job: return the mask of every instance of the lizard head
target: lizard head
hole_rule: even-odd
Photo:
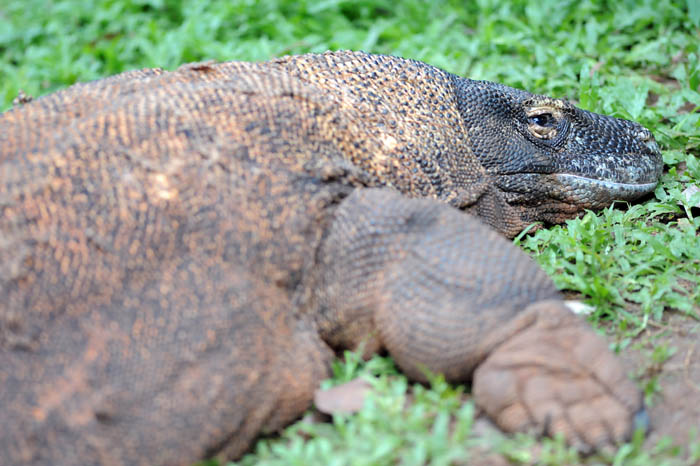
[[[462,79],[457,86],[460,110],[466,127],[470,148],[508,205],[519,214],[521,226],[537,221],[560,223],[586,209],[600,209],[615,200],[632,200],[653,191],[661,174],[663,165],[659,148],[650,131],[637,123],[579,109],[567,101],[533,94],[495,83]]]

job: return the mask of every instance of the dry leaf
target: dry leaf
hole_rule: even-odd
[[[686,202],[690,202],[691,197],[695,194],[699,192],[700,192],[700,188],[696,185],[689,185],[682,193],[686,201]],[[694,207],[700,207],[700,201],[693,206]]]
[[[371,384],[366,380],[361,378],[357,378],[346,383],[324,390],[319,389],[315,391],[314,398],[314,403],[317,409],[323,413],[331,415],[337,413],[354,413],[358,411],[363,407],[365,398],[371,389]]]

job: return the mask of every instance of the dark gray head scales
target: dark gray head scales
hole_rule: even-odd
[[[578,108],[566,100],[556,99],[488,82],[457,78],[455,86],[459,97],[459,107],[464,119],[475,156],[504,193],[509,204],[527,206],[555,203],[575,204],[585,208],[594,209],[603,207],[615,200],[632,200],[654,190],[662,170],[663,164],[659,148],[650,131],[636,122],[593,113]],[[473,117],[475,109],[484,108],[488,119]],[[495,138],[494,131],[502,133]]]

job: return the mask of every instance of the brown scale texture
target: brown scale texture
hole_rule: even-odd
[[[493,230],[453,206],[474,213],[508,237],[534,221],[557,222],[608,198],[599,184],[569,185],[554,176],[562,172],[629,186],[655,183],[661,164],[653,138],[637,124],[581,111],[565,102],[488,83],[465,80],[420,62],[360,53],[340,52],[284,58],[263,63],[190,64],[172,73],[157,69],[128,72],[37,99],[0,115],[0,449],[7,464],[67,465],[186,464],[211,456],[230,458],[243,454],[258,434],[280,428],[307,409],[319,381],[328,376],[331,351],[367,343],[367,352],[387,348],[410,376],[422,381],[425,369],[444,372],[451,381],[475,378],[477,400],[503,428],[561,432],[582,450],[613,444],[628,435],[640,406],[638,393],[602,340],[561,309],[554,286],[530,259]],[[591,416],[579,407],[593,398],[612,415]],[[599,357],[587,360],[565,343],[574,337]],[[549,109],[553,121],[532,120],[532,109]],[[585,193],[590,185],[597,191],[593,199]],[[551,354],[552,345],[565,348]]]

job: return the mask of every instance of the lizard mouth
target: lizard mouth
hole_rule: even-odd
[[[578,175],[568,174],[554,174],[551,175],[565,192],[567,197],[576,201],[584,203],[592,208],[599,208],[609,206],[614,200],[629,201],[634,200],[653,191],[657,185],[658,181],[643,183],[625,183],[591,178]]]
[[[512,204],[536,206],[540,205],[547,200],[564,203],[569,206],[577,206],[577,210],[588,209],[598,209],[607,207],[615,201],[632,201],[653,191],[658,182],[654,180],[639,180],[643,182],[626,182],[606,180],[568,173],[547,174],[537,173],[501,175],[495,177],[496,185],[504,192],[508,193],[508,203]]]

